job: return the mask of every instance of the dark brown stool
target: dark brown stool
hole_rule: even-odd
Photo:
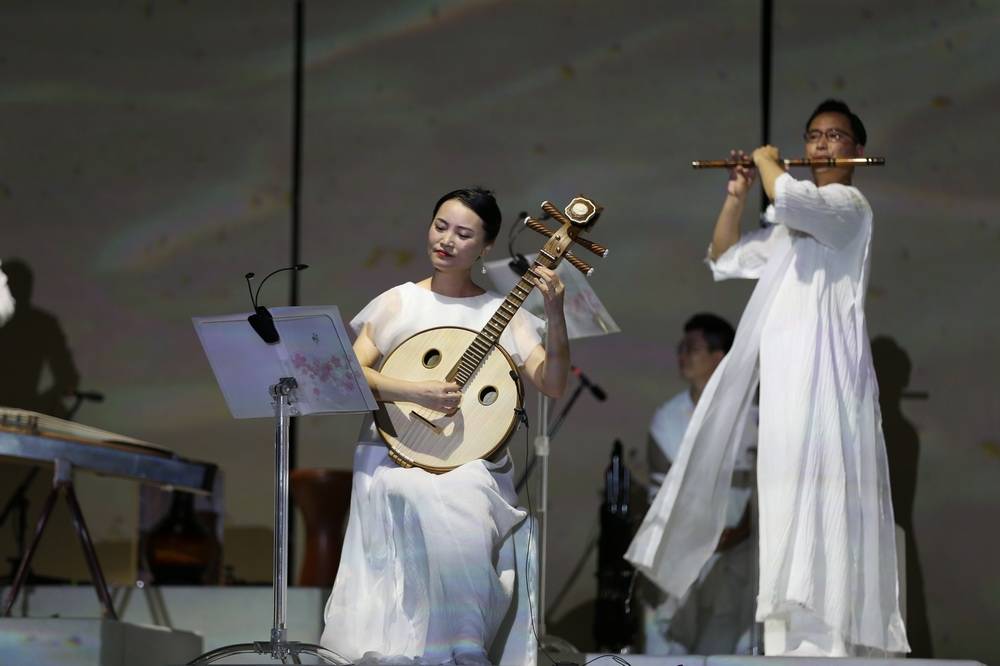
[[[353,473],[349,470],[343,470],[306,468],[291,470],[290,481],[292,495],[303,516],[306,529],[305,555],[297,584],[304,586],[331,587],[336,576],[343,546],[344,528],[349,513]]]

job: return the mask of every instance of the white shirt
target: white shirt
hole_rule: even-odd
[[[695,405],[688,390],[684,390],[665,402],[654,412],[648,433],[671,465],[677,458],[684,435],[695,409]],[[726,527],[733,528],[738,526],[742,518],[751,494],[751,490],[744,481],[734,484],[730,491],[730,499],[727,509]],[[756,423],[756,410],[753,410],[752,417],[748,421],[742,444],[734,468],[740,471],[753,471],[757,432]],[[659,489],[666,474],[650,472],[650,488],[651,498]]]

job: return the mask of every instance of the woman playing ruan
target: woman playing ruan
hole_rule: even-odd
[[[369,418],[363,427],[355,457],[351,510],[340,567],[325,613],[323,645],[353,660],[409,657],[421,664],[488,664],[487,652],[510,603],[514,582],[507,536],[526,515],[516,507],[511,462],[504,450],[489,460],[476,460],[439,476],[417,468],[402,468],[389,459],[386,446]],[[436,202],[427,238],[427,251],[433,273],[421,282],[402,284],[378,296],[350,322],[357,336],[354,348],[376,400],[413,402],[443,413],[458,408],[462,394],[458,384],[440,381],[412,382],[384,375],[375,369],[386,355],[411,335],[436,326],[458,326],[479,331],[497,309],[503,297],[483,291],[471,278],[471,269],[489,253],[500,229],[501,213],[491,192],[477,188],[452,191]],[[499,340],[527,380],[545,394],[556,398],[564,391],[569,367],[569,348],[563,311],[563,284],[553,271],[536,266],[537,278],[527,274],[544,299],[549,345],[541,345],[539,319],[519,309]]]

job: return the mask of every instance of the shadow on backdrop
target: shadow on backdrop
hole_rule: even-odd
[[[872,340],[873,362],[879,386],[879,399],[890,474],[892,500],[897,524],[905,531],[906,601],[906,621],[908,637],[912,650],[910,657],[931,658],[933,654],[932,642],[927,613],[923,575],[915,538],[913,512],[916,489],[920,447],[919,437],[916,429],[903,413],[901,407],[902,399],[910,397],[927,397],[921,394],[907,395],[912,365],[908,354],[893,338],[880,336]]]
[[[0,378],[0,406],[13,407],[35,411],[62,418],[69,417],[69,410],[64,403],[65,399],[72,396],[78,387],[79,375],[61,326],[54,315],[32,304],[33,273],[29,265],[21,259],[3,260],[3,271],[7,275],[9,289],[16,302],[14,315],[0,330]],[[50,374],[52,384],[44,388],[40,387],[45,369]]]

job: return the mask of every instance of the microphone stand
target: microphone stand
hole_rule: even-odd
[[[593,385],[580,373],[576,373],[578,378],[578,384],[553,424],[549,425],[550,399],[542,393],[538,393],[538,433],[534,439],[535,455],[516,485],[516,490],[520,491],[531,474],[536,463],[541,461],[540,504],[535,510],[539,526],[539,557],[538,580],[537,640],[542,649],[568,653],[578,652],[577,648],[564,639],[547,633],[546,618],[547,521],[549,477],[549,460],[551,439],[559,429],[584,388],[594,389]],[[549,343],[549,332],[546,326],[546,349]]]
[[[574,391],[555,423],[550,425],[550,399],[540,392],[538,396],[538,417],[536,435],[534,439],[535,456],[526,466],[525,472],[515,485],[518,492],[522,489],[537,463],[541,462],[540,505],[535,510],[538,526],[538,546],[539,556],[537,588],[539,600],[535,635],[542,650],[552,649],[562,652],[576,652],[575,648],[565,640],[546,634],[546,610],[547,520],[549,479],[548,466],[551,439],[562,424],[583,388],[588,388],[601,400],[600,390],[579,373],[575,372],[582,385]],[[568,269],[562,274],[568,303],[577,295],[584,295],[577,307],[581,316],[567,320],[567,331],[569,339],[601,336],[620,331],[610,314],[606,311],[582,274]],[[511,272],[521,276],[523,263],[520,256],[513,251],[513,240],[520,229],[527,228],[522,224],[514,224],[507,243],[511,259],[491,262],[489,270],[490,280],[504,292]],[[525,223],[528,214],[522,213],[519,218]],[[546,326],[546,349],[549,344],[549,334]]]
[[[540,405],[539,414],[540,431],[547,433],[547,437],[550,441],[559,430],[582,392],[586,388],[592,388],[592,384],[586,378],[578,376],[578,384],[568,399],[554,422],[550,426],[546,426],[548,418],[548,407],[543,413]],[[536,436],[536,456],[531,459],[515,486],[516,491],[520,492],[530,477],[538,460],[537,451],[539,442]]]

